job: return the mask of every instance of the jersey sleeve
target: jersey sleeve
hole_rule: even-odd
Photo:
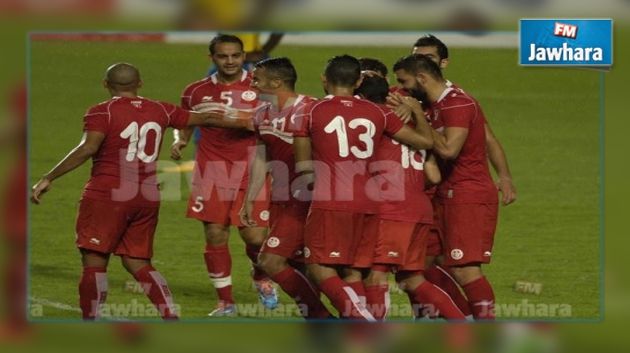
[[[464,102],[464,103],[444,108],[440,112],[440,117],[442,121],[445,128],[452,127],[470,128],[470,126],[477,113],[477,110],[473,102]]]
[[[104,106],[99,105],[91,108],[86,112],[83,119],[84,123],[83,131],[96,131],[101,132],[106,134],[109,130],[110,114],[107,108]]]
[[[167,114],[169,121],[169,126],[178,129],[183,129],[187,127],[190,116],[190,111],[181,108],[173,104],[168,103],[164,102],[159,103],[163,106]]]
[[[404,124],[396,114],[392,110],[388,109],[383,111],[385,124],[385,132],[387,135],[392,136],[402,129]]]
[[[289,125],[288,129],[292,132],[295,137],[306,137],[310,136],[310,130],[312,115],[313,108],[313,104],[309,103],[304,105],[293,114],[290,118]]]
[[[181,107],[186,110],[192,110],[191,107],[191,93],[189,88],[187,87],[182,94],[180,102]]]

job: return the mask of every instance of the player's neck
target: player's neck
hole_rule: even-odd
[[[443,82],[436,82],[431,86],[433,87],[428,87],[427,91],[427,95],[431,103],[432,102],[437,102],[440,97],[441,97],[445,90],[449,88],[446,83],[446,81],[441,81]]]
[[[114,97],[135,98],[137,97],[137,92],[111,92],[111,96]]]
[[[289,91],[280,91],[282,92],[278,92],[277,97],[278,97],[277,104],[276,108],[279,110],[286,108],[288,106],[293,104],[297,95],[295,92]]]
[[[354,96],[354,88],[352,87],[345,87],[335,86],[330,88],[328,93],[335,96],[347,97],[351,97]]]
[[[232,75],[226,75],[220,72],[217,72],[217,81],[223,84],[231,84],[236,82],[240,80],[242,76],[242,71],[240,71],[236,74]]]

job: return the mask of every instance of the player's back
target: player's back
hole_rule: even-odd
[[[84,197],[109,200],[130,202],[141,205],[155,205],[159,200],[159,193],[157,187],[156,164],[166,127],[173,126],[181,128],[185,126],[188,118],[188,113],[171,104],[152,100],[141,97],[115,97],[89,109],[84,118],[86,130],[98,131],[104,133],[105,137],[99,150],[93,158],[93,165],[90,180],[86,186]]]
[[[312,207],[328,209],[370,213],[375,212],[375,204],[366,193],[366,187],[369,177],[367,167],[383,134],[387,129],[393,135],[400,127],[391,127],[387,120],[395,119],[390,111],[385,111],[373,103],[357,97],[349,97],[327,96],[321,101],[314,103],[306,117],[307,130],[312,142],[312,152],[315,163],[316,182],[313,197]]]

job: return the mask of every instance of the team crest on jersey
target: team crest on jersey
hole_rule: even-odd
[[[259,215],[260,219],[264,221],[268,221],[269,219],[270,214],[268,210],[262,210]]]
[[[462,250],[460,249],[453,249],[450,254],[452,259],[457,260],[459,260],[463,258],[464,254]]]
[[[255,100],[256,98],[256,94],[254,91],[248,90],[246,91],[245,91],[241,94],[241,98],[245,101],[249,102]]]
[[[280,242],[279,238],[275,237],[270,237],[267,241],[267,246],[270,248],[275,248],[279,246]]]

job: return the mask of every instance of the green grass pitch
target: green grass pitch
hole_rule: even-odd
[[[502,306],[498,314],[503,318],[596,319],[600,318],[601,275],[600,240],[599,73],[591,70],[518,67],[516,49],[468,49],[452,48],[450,65],[444,74],[478,99],[508,156],[519,197],[515,204],[501,208],[492,264],[484,268],[494,287],[498,305],[520,304],[509,313]],[[100,83],[106,66],[118,61],[131,62],[140,68],[145,84],[140,95],[177,103],[185,85],[204,76],[210,64],[203,45],[173,45],[153,43],[32,42],[30,48],[30,146],[29,165],[31,185],[79,142],[82,131],[82,116],[87,107],[109,98]],[[89,177],[90,162],[57,181],[40,206],[32,206],[30,211],[29,294],[31,299],[30,316],[32,320],[79,320],[77,281],[80,275],[80,257],[74,245],[74,224],[80,191]],[[205,315],[216,305],[216,296],[207,276],[202,255],[204,244],[200,222],[184,218],[188,189],[184,176],[169,177],[168,197],[175,200],[163,202],[155,244],[154,263],[168,281],[185,320],[211,320]],[[319,76],[329,56],[345,53],[379,58],[391,67],[397,58],[407,53],[409,48],[365,47],[301,47],[280,45],[273,54],[290,56],[298,70],[298,92],[323,96]],[[244,245],[234,231],[230,241],[233,263],[234,294],[238,303],[257,304],[257,296],[252,288]],[[133,278],[123,270],[117,258],[113,257],[108,271],[109,283],[108,304],[150,303],[143,295],[124,290],[125,282]],[[261,311],[236,318],[242,320],[269,318],[299,320],[294,312],[274,313]],[[517,280],[542,283],[542,292],[538,295],[515,292],[512,287]],[[167,165],[171,133],[166,133],[160,158]],[[393,292],[392,303],[406,304],[407,296]],[[281,293],[281,303],[292,304],[290,298]],[[567,314],[568,304],[571,317],[561,317]]]

